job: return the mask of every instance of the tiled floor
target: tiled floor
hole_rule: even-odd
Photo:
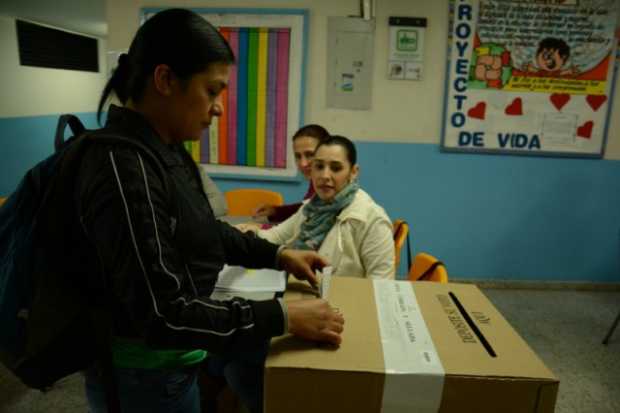
[[[620,292],[551,291],[539,290],[484,290],[486,294],[504,316],[522,336],[560,380],[560,386],[556,413],[620,413],[620,327],[607,346],[601,344],[620,308]]]
[[[561,413],[620,413],[620,326],[608,346],[603,346],[601,342],[620,309],[620,292],[603,292],[485,289],[485,293],[505,317],[524,338],[561,381],[556,412]],[[23,413],[59,413],[86,412],[81,376],[77,375],[68,378],[59,383],[54,390],[45,395],[25,388],[3,369],[0,372],[0,412]]]

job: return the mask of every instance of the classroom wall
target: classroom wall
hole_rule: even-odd
[[[372,91],[374,108],[370,111],[354,111],[326,108],[327,16],[359,15],[359,0],[334,0],[216,1],[177,1],[173,2],[140,0],[129,4],[121,0],[108,0],[107,16],[110,27],[108,38],[110,48],[122,50],[127,47],[137,27],[139,8],[148,7],[183,6],[201,8],[210,7],[283,8],[307,8],[310,12],[310,19],[307,81],[306,86],[305,119],[331,126],[334,132],[353,137],[357,140],[409,142],[436,142],[440,129],[443,88],[443,78],[435,73],[445,70],[445,29],[447,25],[439,22],[447,18],[447,3],[405,0],[379,1],[377,5],[377,21],[374,74]],[[387,15],[425,15],[429,20],[429,34],[426,45],[428,52],[426,66],[429,75],[424,82],[386,81],[388,37]],[[410,124],[407,120],[415,119],[415,124]],[[440,53],[431,53],[438,49]]]
[[[448,22],[448,0],[376,0],[376,24],[372,94],[372,108],[369,112],[326,108],[327,16],[359,15],[359,0],[353,0],[189,0],[181,0],[172,2],[165,0],[139,0],[132,2],[120,0],[107,0],[107,17],[109,26],[108,43],[111,50],[127,50],[137,26],[141,7],[248,8],[304,8],[310,11],[307,81],[306,85],[305,120],[327,125],[335,133],[351,136],[358,141],[424,143],[439,144],[446,64],[446,53]],[[388,32],[388,16],[405,16],[426,17],[428,21],[425,48],[425,78],[421,81],[387,80]],[[605,159],[620,159],[620,139],[609,139]],[[620,105],[615,105],[611,122],[610,137],[620,132]],[[615,94],[616,100],[620,92],[618,87]]]
[[[404,218],[411,224],[413,251],[429,251],[445,261],[452,277],[491,279],[566,281],[620,281],[619,251],[620,195],[617,185],[620,180],[620,119],[618,105],[614,107],[604,161],[596,160],[440,153],[439,147],[446,60],[448,1],[378,0],[376,4],[376,25],[374,73],[372,89],[372,109],[368,111],[352,111],[327,108],[325,100],[327,16],[342,16],[358,14],[358,0],[186,1],[173,2],[141,0],[128,4],[121,0],[108,0],[109,47],[114,50],[126,49],[137,26],[140,7],[185,6],[189,7],[308,8],[310,13],[305,121],[325,124],[332,132],[355,138],[359,149],[362,185],[384,206],[392,218]],[[428,21],[424,79],[418,82],[386,80],[388,15],[426,17]],[[282,192],[288,202],[302,197],[306,189],[306,182],[292,183],[215,179],[224,191],[240,187],[268,187]],[[404,255],[399,273],[405,273]],[[618,89],[613,98],[618,101]]]
[[[106,44],[104,40],[99,39],[99,53],[100,73],[21,66],[19,62],[18,45],[14,18],[0,15],[0,73],[2,73],[2,86],[0,90],[0,118],[27,117],[54,114],[61,112],[94,112],[98,103],[98,98],[105,83],[105,62]]]
[[[615,282],[620,281],[620,190],[620,161],[618,89],[615,93],[605,160],[575,159],[441,153],[439,149],[442,107],[447,23],[447,1],[399,0],[378,0],[372,107],[371,111],[350,111],[325,108],[325,100],[327,16],[342,16],[358,13],[358,0],[191,1],[137,1],[107,0],[108,50],[126,50],[138,25],[139,8],[174,6],[201,7],[281,7],[310,9],[310,20],[305,120],[322,123],[332,131],[353,138],[358,144],[362,184],[393,218],[405,218],[411,225],[414,252],[427,251],[440,257],[447,265],[451,278]],[[387,40],[387,17],[391,15],[427,17],[429,22],[426,43],[425,78],[418,82],[386,80]],[[268,187],[282,192],[288,202],[300,199],[306,191],[306,182],[281,182],[215,179],[223,191],[240,187]],[[0,193],[12,190],[21,175],[16,168],[5,181],[0,180]],[[39,125],[29,140],[41,139],[48,127]],[[34,130],[37,123],[20,117],[24,129]],[[4,119],[0,118],[0,137],[5,135]],[[404,273],[405,255],[399,273]]]
[[[0,144],[2,148],[2,167],[0,175],[0,196],[5,196],[13,190],[24,172],[53,151],[53,139],[58,113],[77,113],[90,128],[96,126],[94,113],[98,103],[98,98],[105,83],[105,55],[106,45],[104,39],[99,39],[99,52],[100,72],[96,73],[24,66],[20,66],[14,16],[0,16],[0,70],[1,76],[0,99]]]

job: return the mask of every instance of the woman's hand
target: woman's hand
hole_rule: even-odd
[[[305,339],[339,345],[342,340],[341,334],[344,328],[344,317],[336,310],[332,308],[326,300],[320,299],[309,299],[307,300],[301,300],[291,301],[287,303],[288,317],[288,327],[290,333]]]
[[[318,284],[317,278],[315,274],[315,270],[320,270],[329,265],[327,260],[314,251],[289,249],[288,248],[281,251],[279,258],[279,266],[287,272],[293,274],[298,280],[307,280],[315,288]]]
[[[254,210],[253,215],[254,218],[263,217],[269,218],[271,216],[275,214],[276,210],[274,206],[264,204],[259,206]]]
[[[244,223],[240,223],[233,226],[242,232],[248,232],[248,231],[257,233],[256,232],[261,228],[261,224],[252,222],[248,222]]]

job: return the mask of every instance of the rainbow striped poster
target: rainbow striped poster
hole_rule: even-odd
[[[197,162],[211,164],[279,168],[287,168],[287,143],[288,93],[290,42],[290,28],[221,27],[220,31],[228,41],[235,55],[237,62],[231,69],[228,89],[223,92],[222,101],[224,110],[222,116],[214,119],[210,127],[204,132],[200,141],[185,143],[188,150]]]

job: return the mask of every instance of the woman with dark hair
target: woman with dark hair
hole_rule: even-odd
[[[324,127],[314,124],[309,124],[299,129],[293,136],[293,149],[297,168],[303,174],[305,179],[309,181],[309,187],[303,199],[305,200],[311,198],[315,193],[310,176],[312,158],[317,145],[329,137],[329,133]],[[263,205],[257,208],[255,215],[257,217],[266,217],[271,222],[277,223],[285,220],[295,213],[302,206],[301,202],[297,203],[279,206],[269,205]],[[247,226],[240,229],[248,229]]]
[[[323,300],[305,300],[285,303],[279,300],[251,301],[238,298],[228,301],[215,301],[210,298],[219,272],[225,263],[253,268],[280,268],[315,283],[314,270],[325,265],[325,260],[315,253],[282,248],[216,220],[202,187],[197,167],[181,144],[185,140],[198,140],[213,118],[221,114],[220,94],[227,85],[230,65],[234,63],[234,56],[225,40],[214,27],[195,13],[180,9],[170,9],[156,14],[140,27],[127,54],[120,56],[119,65],[103,91],[99,105],[99,115],[113,92],[124,106],[110,105],[104,129],[94,132],[94,143],[98,134],[115,135],[141,144],[146,150],[136,150],[134,146],[101,142],[87,147],[76,181],[76,214],[90,244],[94,246],[110,290],[113,326],[112,357],[122,412],[169,412],[196,413],[200,411],[198,390],[196,381],[198,366],[208,352],[229,357],[223,373],[251,411],[261,411],[263,353],[256,355],[255,348],[265,349],[270,338],[288,332],[306,339],[339,344],[344,319]],[[101,369],[92,367],[86,374],[86,393],[91,412],[106,412],[106,402]],[[144,152],[150,152],[164,168],[159,168]]]
[[[357,179],[359,172],[356,149],[350,140],[341,136],[332,136],[317,146],[312,162],[311,177],[316,193],[311,199],[306,201],[301,209],[287,220],[271,229],[257,231],[259,236],[277,244],[299,249],[312,250],[328,258],[332,266],[332,275],[380,278],[394,278],[394,246],[391,221],[383,209],[373,201],[371,197],[359,187]]]

